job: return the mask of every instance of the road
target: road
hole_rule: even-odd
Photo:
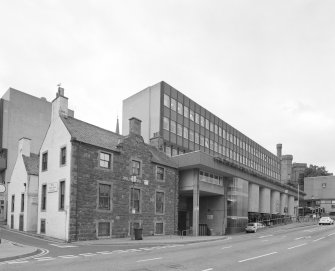
[[[322,226],[314,225],[312,226],[283,230],[279,228],[260,231],[254,234],[246,234],[232,235],[231,239],[201,243],[160,246],[139,247],[134,245],[130,247],[106,246],[86,246],[66,247],[58,247],[43,240],[35,240],[38,246],[48,250],[49,254],[18,261],[1,263],[0,270],[46,270],[50,271],[57,270],[100,270],[125,271],[190,270],[194,271],[235,270],[252,270],[265,271],[274,270],[335,271],[335,226]],[[21,243],[28,238],[22,237]]]

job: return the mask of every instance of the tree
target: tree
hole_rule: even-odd
[[[310,177],[325,176],[329,176],[333,175],[333,173],[329,173],[324,166],[319,167],[319,166],[314,165],[310,164],[310,166],[305,169],[304,173],[299,174],[299,184],[302,184],[303,186],[304,178],[306,177]]]

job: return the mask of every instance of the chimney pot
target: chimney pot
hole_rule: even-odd
[[[133,117],[129,119],[129,133],[131,134],[135,134],[141,136],[141,123],[142,121],[134,117]]]

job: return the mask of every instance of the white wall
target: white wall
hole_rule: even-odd
[[[39,181],[38,176],[33,175],[29,175],[28,178],[27,192],[26,199],[27,207],[25,210],[25,217],[27,218],[25,222],[26,223],[25,227],[26,225],[25,231],[32,231],[36,232],[37,230],[37,225],[38,205],[38,183]]]
[[[71,150],[71,141],[70,143],[71,136],[60,118],[55,118],[51,124],[41,148],[40,153],[39,194],[38,219],[38,233],[40,233],[40,223],[41,219],[46,219],[46,235],[64,240],[68,240],[69,218],[69,212],[70,180]],[[59,182],[63,180],[65,181],[65,211],[59,211]],[[46,206],[46,211],[41,211],[41,191],[43,183],[47,185]],[[42,155],[46,151],[48,151],[48,168],[46,171],[42,171],[41,165]],[[67,150],[66,155],[66,166],[60,166],[60,149],[65,146]],[[56,186],[56,191],[51,192],[49,189],[54,185]]]

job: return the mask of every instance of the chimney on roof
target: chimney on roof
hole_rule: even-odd
[[[129,134],[133,134],[141,136],[141,120],[138,119],[134,117],[133,117],[129,119]]]
[[[280,143],[276,145],[277,149],[277,157],[280,159],[282,156],[282,144]]]
[[[20,139],[18,145],[18,154],[24,155],[30,157],[31,147],[31,139],[23,137],[23,138]]]
[[[160,136],[158,132],[153,134],[155,135],[151,138],[150,139],[150,145],[151,145],[157,148],[158,150],[163,151],[163,146],[164,142],[162,137]]]
[[[60,115],[64,116],[68,116],[68,98],[64,96],[64,88],[60,87],[60,85],[58,85],[58,92],[56,93],[56,97],[52,102],[52,121],[53,121]]]

